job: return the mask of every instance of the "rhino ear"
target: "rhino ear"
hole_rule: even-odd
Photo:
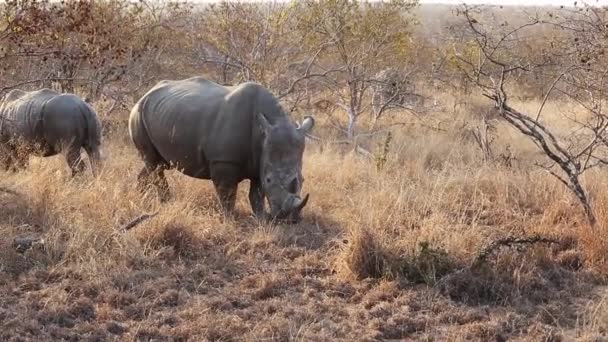
[[[311,116],[306,116],[302,123],[298,128],[299,131],[303,132],[303,134],[309,133],[312,129],[314,127],[315,121],[313,117]]]
[[[271,126],[270,124],[263,113],[259,112],[257,112],[256,115],[258,124],[261,130],[266,134],[271,130]]]

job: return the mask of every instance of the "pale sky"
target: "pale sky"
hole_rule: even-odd
[[[559,6],[563,5],[568,6],[573,6],[576,0],[418,0],[422,3],[438,3],[459,5],[463,3],[472,4],[482,4],[505,5],[518,5],[541,6],[552,5]],[[608,0],[580,0],[576,1],[579,7],[584,3],[594,6],[608,6]],[[229,2],[235,2],[239,1],[244,2],[252,2],[265,1],[263,0],[225,0]],[[218,0],[192,0],[195,2],[218,2]],[[282,2],[287,0],[271,0],[269,1]]]
[[[420,0],[421,3],[435,3],[456,4],[456,5],[464,3],[471,4],[485,4],[508,5],[528,5],[535,6],[552,5],[561,6],[559,5],[573,6],[575,1],[573,0],[532,0],[534,1],[526,0]],[[590,5],[608,6],[608,0],[589,0],[583,1],[579,0],[578,3],[579,7],[583,3]]]

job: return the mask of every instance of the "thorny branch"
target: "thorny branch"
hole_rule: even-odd
[[[546,244],[558,244],[562,243],[559,240],[540,236],[536,236],[528,237],[529,238],[519,237],[513,237],[513,236],[500,239],[494,241],[484,248],[480,252],[475,258],[472,263],[470,267],[472,269],[476,269],[484,263],[502,247],[512,247],[518,245],[526,245],[530,246],[532,245],[541,243]]]

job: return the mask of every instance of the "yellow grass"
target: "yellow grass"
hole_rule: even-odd
[[[153,195],[141,196],[135,189],[135,178],[142,164],[120,128],[105,139],[106,166],[97,180],[87,175],[71,180],[62,157],[32,158],[27,170],[17,173],[0,173],[1,186],[16,190],[19,194],[0,193],[0,319],[3,323],[0,339],[51,340],[61,339],[122,340],[324,341],[393,339],[451,341],[504,339],[534,341],[556,338],[590,340],[601,335],[608,326],[604,283],[608,194],[606,171],[599,170],[585,177],[601,226],[591,232],[575,199],[561,184],[532,165],[530,159],[539,157],[529,144],[509,130],[497,139],[496,152],[502,152],[509,143],[517,160],[511,168],[498,163],[484,163],[475,144],[462,133],[463,125],[476,118],[471,103],[443,114],[446,132],[437,132],[419,127],[396,130],[384,167],[378,171],[373,160],[337,145],[308,143],[304,164],[304,192],[311,192],[311,200],[304,213],[304,221],[296,225],[262,226],[250,217],[246,181],[240,185],[236,219],[223,220],[210,182],[192,179],[175,172],[168,172],[173,199],[162,206]],[[467,268],[482,249],[492,241],[509,235],[528,236],[538,234],[563,241],[560,245],[501,249],[478,269]],[[34,248],[21,255],[10,246],[14,238],[32,235],[44,237],[44,248]],[[117,229],[141,214],[160,212],[124,234]]]

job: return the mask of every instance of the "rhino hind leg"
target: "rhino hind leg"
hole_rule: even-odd
[[[94,177],[96,177],[100,172],[102,166],[100,148],[96,147],[85,146],[84,148],[89,158],[89,162],[91,166],[91,170]]]
[[[83,173],[86,168],[86,163],[82,160],[80,147],[69,147],[66,153],[66,160],[71,170],[73,177]]]
[[[138,181],[137,189],[141,192],[145,192],[149,190],[150,186],[153,186],[157,191],[157,193],[161,202],[167,202],[170,198],[170,192],[169,185],[164,174],[165,169],[166,171],[166,166],[162,165],[152,166],[148,165],[144,166],[137,177]]]
[[[37,151],[40,156],[43,157],[50,157],[55,155],[59,153],[59,152],[55,146],[51,144],[45,143],[39,147]]]

